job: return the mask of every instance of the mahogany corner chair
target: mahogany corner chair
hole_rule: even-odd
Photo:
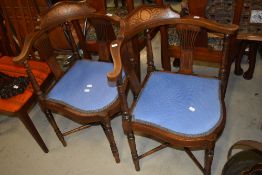
[[[179,147],[183,148],[201,171],[206,175],[210,175],[215,145],[224,128],[226,120],[226,112],[223,93],[225,93],[226,66],[228,58],[229,49],[228,45],[230,36],[238,30],[238,25],[227,25],[221,24],[199,17],[195,17],[179,18],[179,14],[176,13],[168,7],[152,6],[141,6],[132,12],[120,22],[120,32],[117,40],[112,42],[111,47],[111,51],[114,63],[116,68],[114,74],[107,74],[109,79],[118,79],[123,113],[123,128],[128,140],[134,165],[136,170],[140,170],[139,160],[148,155],[169,146]],[[154,63],[154,59],[150,35],[150,29],[158,27],[163,28],[165,25],[174,26],[180,39],[179,56],[180,60],[180,67],[177,72],[165,71],[157,71]],[[220,57],[220,67],[217,76],[211,76],[203,74],[197,74],[193,72],[194,57],[197,50],[194,50],[194,42],[198,33],[200,32],[202,28],[211,32],[219,33],[224,38],[223,47]],[[132,60],[125,51],[128,42],[139,33],[145,31],[148,33],[146,34],[147,40],[146,44],[147,58],[147,74],[141,84],[132,65]],[[143,154],[137,154],[134,132],[158,141],[162,144],[161,145]],[[122,80],[121,69],[125,70],[125,73],[135,97],[133,102],[130,108],[128,107],[127,98],[121,85]],[[190,150],[201,149],[206,153],[203,167]]]
[[[86,1],[76,2],[65,1],[55,4],[41,19],[41,23],[40,30],[29,35],[26,39],[21,54],[13,59],[14,62],[24,64],[30,79],[33,85],[34,90],[38,97],[39,104],[60,140],[65,147],[67,145],[64,136],[89,127],[93,124],[99,124],[101,125],[110,144],[111,149],[116,162],[120,162],[119,154],[114,139],[113,133],[110,122],[112,118],[118,115],[121,111],[120,100],[118,96],[117,88],[114,84],[114,82],[108,82],[106,76],[107,72],[113,70],[113,63],[91,60],[91,57],[81,59],[76,48],[76,44],[73,37],[72,40],[73,51],[75,59],[65,73],[57,62],[55,49],[51,45],[48,33],[57,27],[65,23],[70,27],[75,26],[77,36],[79,40],[84,40],[81,29],[79,22],[81,20],[87,19],[94,20],[92,19],[110,21],[113,23],[118,23],[118,17],[104,14],[96,12],[94,8],[87,6]],[[52,87],[47,91],[43,91],[40,89],[35,77],[32,73],[30,65],[27,64],[29,52],[33,50],[39,49],[40,57],[43,57],[49,65],[51,70],[55,77],[56,81]],[[58,113],[72,120],[83,125],[79,127],[63,133],[60,131],[52,113]]]

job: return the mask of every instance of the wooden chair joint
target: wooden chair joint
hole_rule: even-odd
[[[77,127],[68,131],[65,132],[61,134],[63,134],[63,136],[67,136],[71,134],[79,131],[87,128],[91,127],[91,125],[82,125],[84,126]]]
[[[169,146],[169,143],[166,142],[154,148],[139,156],[138,155],[138,159],[141,159],[152,154],[165,148]]]
[[[189,148],[184,147],[184,149],[187,154],[193,161],[200,170],[204,173],[204,168],[197,159],[194,155]]]

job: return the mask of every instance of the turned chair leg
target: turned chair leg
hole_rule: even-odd
[[[41,137],[38,132],[29,116],[27,112],[24,111],[20,112],[19,117],[19,118],[30,133],[34,138],[35,140],[39,145],[45,153],[48,153],[49,151]]]
[[[118,0],[114,0],[114,4],[117,9],[118,7]]]
[[[245,52],[246,46],[247,48],[247,43],[243,41],[241,41],[240,44],[240,49],[237,55],[236,54],[235,65],[235,69],[234,71],[235,75],[242,75],[243,73],[243,69],[241,67],[241,61],[243,56]]]
[[[137,153],[135,140],[134,133],[132,132],[128,132],[127,135],[128,141],[130,148],[133,161],[136,171],[140,171],[139,158]]]
[[[214,153],[214,147],[212,148],[206,149],[205,152],[205,164],[204,171],[204,175],[210,175],[211,173],[211,169]]]
[[[121,3],[122,3],[122,7],[126,7],[126,0],[122,0]]]
[[[248,60],[249,58],[249,67],[247,71],[243,74],[243,77],[247,80],[248,80],[252,79],[255,67],[256,59],[257,47],[257,43],[253,42],[250,42],[249,45]]]
[[[63,145],[63,146],[67,146],[67,143],[66,143],[63,135],[58,127],[56,122],[50,110],[44,110],[45,115],[49,122],[53,128],[56,134]]]
[[[101,124],[105,134],[110,144],[110,147],[113,155],[117,164],[118,162],[119,164],[120,160],[118,150],[116,145],[114,137],[112,128],[111,127],[110,121],[105,121]]]
[[[175,58],[173,62],[173,66],[177,68],[180,66],[180,59],[179,58]]]

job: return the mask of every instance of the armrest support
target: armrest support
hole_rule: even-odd
[[[115,81],[117,80],[120,75],[121,77],[122,72],[122,68],[121,55],[121,47],[123,40],[121,39],[117,39],[119,40],[116,40],[111,43],[110,50],[111,52],[114,65],[114,69],[110,72],[107,75],[108,80],[111,81]]]
[[[35,32],[33,33],[32,33],[26,36],[23,46],[23,47],[20,54],[17,56],[13,58],[13,62],[16,63],[22,63],[26,60],[32,49],[32,47],[35,41],[40,34],[40,32]]]

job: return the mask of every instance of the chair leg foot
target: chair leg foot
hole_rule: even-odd
[[[210,175],[211,173],[211,169],[214,153],[214,148],[208,148],[210,149],[206,149],[205,152],[205,164],[204,171],[204,175]]]
[[[38,143],[42,150],[46,153],[50,152],[49,151],[41,137],[34,125],[32,121],[27,113],[28,112],[21,112],[19,116],[19,118],[30,133],[34,138],[37,143]]]
[[[110,147],[113,155],[117,164],[118,162],[119,164],[120,160],[118,151],[114,138],[113,131],[111,127],[110,121],[105,121],[107,122],[102,123],[102,127],[107,138],[110,144]]]
[[[239,76],[243,74],[243,69],[240,67],[235,67],[234,73],[236,73],[234,74]]]
[[[253,42],[249,44],[249,52],[248,56],[249,60],[249,67],[247,71],[243,74],[244,79],[248,80],[252,79],[255,67],[256,59],[257,47],[257,43]]]
[[[132,157],[133,161],[136,171],[140,171],[139,159],[138,156],[136,148],[135,138],[133,132],[129,132],[131,133],[127,133],[128,142],[130,147]]]
[[[240,47],[239,52],[236,57],[235,62],[235,69],[234,71],[235,75],[242,75],[243,73],[243,69],[241,67],[241,61],[243,56],[245,52],[246,46],[247,48],[247,43],[243,41],[241,42],[240,43]]]
[[[176,58],[175,59],[173,62],[173,66],[177,68],[180,66],[180,59]]]
[[[45,110],[44,112],[46,117],[53,128],[57,136],[63,145],[63,146],[67,146],[67,143],[66,143],[63,135],[58,127],[56,122],[50,110]]]

